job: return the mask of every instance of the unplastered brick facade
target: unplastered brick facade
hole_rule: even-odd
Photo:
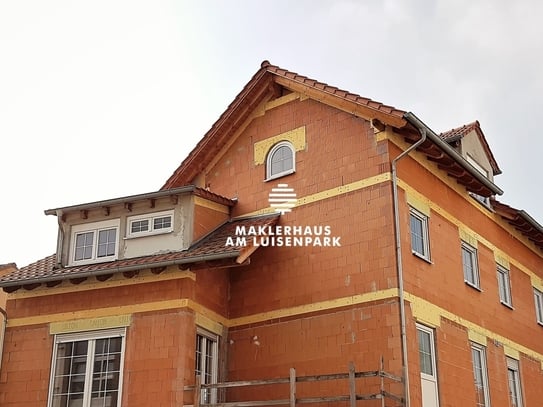
[[[197,373],[204,383],[288,377],[290,367],[300,376],[346,372],[351,361],[359,371],[383,370],[404,380],[383,385],[377,379],[357,382],[357,392],[399,395],[402,399],[388,398],[385,405],[436,406],[538,406],[543,396],[543,293],[542,227],[528,215],[499,201],[494,176],[501,173],[478,122],[437,135],[414,115],[265,63],[158,192],[45,211],[60,218],[61,232],[60,253],[0,276],[0,284],[8,294],[6,328],[0,375],[0,406],[181,406],[195,403],[193,387]],[[288,389],[281,385],[256,390],[236,389],[202,392],[201,402],[288,399]],[[348,386],[299,384],[296,397],[331,396],[348,392]],[[270,194],[276,188],[290,188],[296,196],[293,208],[280,215],[271,207]],[[132,239],[130,255],[118,254],[119,239]],[[381,399],[356,402],[363,406],[381,405]],[[69,352],[84,343],[86,350]],[[245,242],[235,240],[244,231]],[[182,241],[177,248],[176,232]],[[145,247],[140,257],[136,248]]]

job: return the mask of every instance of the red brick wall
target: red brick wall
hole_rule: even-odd
[[[46,405],[48,395],[51,359],[51,352],[53,344],[52,338],[49,334],[47,326],[41,325],[27,327],[9,328],[6,332],[6,337],[3,354],[0,379],[0,405],[8,407],[42,407]]]
[[[185,384],[192,383],[194,378],[194,359],[195,327],[193,311],[173,309],[167,310],[132,314],[131,324],[127,329],[123,397],[123,406],[176,405],[183,402]],[[219,270],[215,273],[205,270],[199,270],[197,279],[199,286],[197,290],[193,281],[189,278],[92,290],[8,301],[8,312],[11,320],[18,318],[95,309],[185,298],[193,299],[197,294],[206,307],[218,313],[226,313],[227,282],[224,271]],[[6,332],[6,342],[0,380],[0,406],[44,406],[47,400],[53,344],[53,335],[49,334],[49,325],[31,325],[27,327],[9,327]],[[213,294],[206,297],[205,292]]]
[[[235,215],[243,214],[268,207],[268,194],[271,188],[279,182],[285,182],[294,188],[299,196],[305,196],[353,182],[382,172],[380,165],[387,162],[387,146],[385,141],[376,145],[373,131],[367,121],[324,105],[312,100],[292,102],[267,111],[265,115],[254,119],[213,168],[206,173],[206,182],[213,192],[229,197],[238,197],[239,201],[234,210]],[[296,173],[271,182],[265,182],[265,165],[254,165],[254,143],[305,125],[306,131],[306,150],[296,152]]]
[[[400,214],[402,232],[403,262],[406,291],[424,299],[464,319],[537,352],[543,354],[542,328],[536,324],[531,280],[528,275],[511,264],[510,268],[513,310],[500,303],[496,273],[496,263],[493,251],[482,243],[478,243],[478,257],[481,291],[472,288],[464,282],[458,226],[444,214],[431,210],[429,221],[431,264],[411,254],[408,209],[405,193],[400,189]],[[539,274],[543,269],[543,259],[518,241],[510,231],[499,225],[490,217],[475,209],[468,201],[410,158],[406,158],[401,163],[398,174],[400,178],[463,224],[467,226],[534,272]],[[441,325],[436,330],[436,348],[438,359],[439,387],[442,406],[471,405],[475,404],[471,353],[466,328],[442,318]],[[486,347],[490,394],[493,405],[509,405],[505,358],[503,346],[489,339]],[[540,363],[531,361],[521,354],[520,366],[522,383],[526,397],[535,400],[543,385],[543,376]],[[409,347],[412,399],[415,404],[420,401],[420,390],[413,386],[420,383],[418,360],[418,350],[414,343]],[[413,326],[408,333],[408,338],[416,338]],[[393,155],[400,151],[392,145],[388,147]]]
[[[122,406],[139,406],[144,407],[153,405],[170,406],[183,405],[184,399],[183,386],[193,382],[194,372],[194,348],[195,334],[194,316],[192,312],[181,310],[172,310],[167,312],[136,314],[133,318],[132,323],[128,330],[126,341],[123,399]]]

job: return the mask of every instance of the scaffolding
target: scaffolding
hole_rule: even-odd
[[[387,381],[394,383],[403,383],[402,377],[391,374],[383,370],[383,362],[381,358],[379,370],[371,371],[356,371],[354,363],[350,361],[347,373],[341,373],[305,376],[297,376],[295,368],[290,368],[289,377],[259,380],[235,381],[207,384],[202,383],[200,376],[196,376],[196,384],[192,386],[185,386],[184,391],[193,391],[193,404],[185,404],[184,407],[246,407],[285,406],[294,407],[298,404],[309,404],[344,405],[350,407],[356,407],[358,401],[366,401],[373,400],[376,404],[379,399],[381,407],[404,407],[404,399],[400,396],[386,390]],[[288,385],[289,389],[288,398],[269,399],[263,400],[217,401],[217,392],[231,389],[275,385]],[[348,394],[325,395],[297,397],[297,385],[304,383],[327,382],[334,382],[339,383],[346,380],[348,384]],[[372,393],[361,394],[357,393],[356,380],[361,379],[367,380],[376,377],[379,382],[378,387],[374,386],[376,391]],[[219,397],[222,399],[229,400],[231,397]],[[262,393],[257,390],[251,395]],[[321,386],[316,387],[322,390]]]

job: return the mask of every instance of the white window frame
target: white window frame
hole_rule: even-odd
[[[126,327],[102,330],[61,334],[55,335],[51,366],[50,381],[49,379],[48,407],[54,407],[53,402],[53,397],[57,358],[58,345],[62,343],[67,343],[81,341],[89,341],[86,359],[85,386],[84,395],[82,401],[82,407],[93,407],[91,396],[93,380],[94,358],[94,346],[97,340],[110,338],[121,337],[120,367],[119,372],[119,381],[117,389],[117,400],[116,405],[121,406],[124,365],[125,350],[126,344]]]
[[[266,181],[272,180],[278,178],[291,174],[295,172],[296,160],[295,148],[293,146],[289,141],[281,141],[273,146],[270,150],[267,155],[266,162]],[[286,170],[273,174],[272,173],[272,160],[274,153],[282,147],[286,147],[290,150],[292,157],[292,167]]]
[[[413,254],[427,261],[430,261],[430,255],[429,232],[429,221],[428,216],[419,211],[412,207],[409,207],[409,227],[411,242],[411,249]],[[412,217],[421,222],[422,232],[422,236],[420,236],[421,241],[422,245],[422,253],[415,249],[413,243],[414,236],[413,231],[411,227],[411,221]]]
[[[498,264],[497,267],[498,293],[499,291],[500,302],[507,307],[512,308],[513,306],[512,301],[512,297],[510,275],[510,270]]]
[[[474,382],[476,393],[476,407],[490,407],[489,384],[487,366],[486,355],[486,351],[485,347],[479,344],[473,343],[471,344],[472,358],[473,371],[474,377]],[[483,390],[482,391],[483,397],[482,403],[478,400],[479,389]],[[477,373],[478,373],[477,369],[480,369],[480,378],[481,382],[478,384],[479,379]],[[480,365],[478,367],[476,362]],[[474,359],[477,358],[477,361]]]
[[[174,226],[174,210],[167,210],[169,211],[164,211],[131,216],[127,218],[126,231],[126,238],[133,238],[153,235],[169,233],[173,232]],[[155,229],[154,224],[155,219],[162,218],[166,217],[170,217],[170,227],[164,228]],[[144,231],[132,232],[132,223],[139,221],[148,221],[148,230]]]
[[[480,276],[478,262],[477,249],[466,242],[461,240],[461,246],[462,264],[463,274],[465,283],[477,289],[477,290],[481,290],[480,283]],[[472,276],[467,274],[468,271],[466,267],[468,266],[464,261],[464,253],[468,254],[471,264],[472,272]],[[470,279],[473,278],[473,281]]]
[[[219,347],[219,336],[197,326],[195,349],[195,375],[200,374],[202,384],[212,384],[218,382],[218,369]],[[211,389],[202,389],[201,400],[202,404],[217,403],[217,388],[213,388]],[[204,349],[200,349],[200,361],[197,356],[200,338],[204,339]],[[211,372],[206,371],[207,364],[205,359],[208,354],[211,358]],[[198,365],[205,370],[198,372]],[[210,380],[206,378],[209,373]],[[209,350],[208,346],[212,347]]]
[[[416,323],[417,335],[417,344],[418,348],[421,386],[423,400],[425,399],[429,402],[431,406],[439,406],[439,389],[437,363],[437,358],[435,342],[435,330],[422,324]],[[421,333],[429,339],[429,349],[425,350],[430,358],[430,363],[431,373],[423,371],[421,352],[421,343],[419,339],[419,333]],[[425,388],[430,391],[425,394],[424,391]]]
[[[74,225],[71,227],[71,235],[69,259],[69,265],[80,265],[104,262],[116,260],[118,256],[119,244],[119,239],[120,219],[113,219],[111,220]],[[115,229],[116,233],[115,250],[113,255],[99,257],[97,256],[98,244],[98,236],[100,231],[108,230],[111,229]],[[93,241],[91,258],[79,260],[75,260],[76,248],[76,237],[80,234],[87,233],[89,232],[93,232]]]
[[[533,289],[534,291],[534,298],[536,317],[538,324],[543,325],[543,292],[538,289],[534,287]]]
[[[507,375],[508,385],[510,397],[510,403],[511,407],[523,407],[522,387],[520,373],[519,364],[518,360],[508,357],[506,358],[507,370]]]

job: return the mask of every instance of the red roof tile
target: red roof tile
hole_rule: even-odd
[[[491,199],[491,204],[496,213],[535,244],[539,249],[543,251],[543,227],[527,213],[523,210],[516,209],[495,199]]]
[[[463,137],[473,130],[474,130],[480,126],[478,121],[476,121],[471,123],[455,128],[439,134],[442,139],[449,142],[456,140]]]
[[[162,189],[174,188],[192,183],[194,179],[216,155],[229,139],[250,115],[252,111],[266,98],[270,98],[270,84],[279,79],[287,80],[293,87],[296,83],[307,89],[320,92],[316,97],[323,100],[331,98],[335,101],[347,101],[353,113],[358,108],[368,109],[385,122],[389,122],[400,128],[406,124],[403,116],[407,112],[329,85],[288,70],[283,69],[264,60],[260,68],[191,152],[170,177],[163,186]]]
[[[69,279],[83,278],[92,276],[105,275],[136,270],[162,267],[175,264],[188,264],[222,259],[235,258],[241,253],[238,247],[226,246],[226,239],[230,236],[235,236],[236,226],[274,226],[278,219],[278,215],[263,216],[235,219],[227,222],[194,244],[187,250],[120,260],[109,262],[70,267],[58,267],[56,263],[56,255],[52,255],[0,277],[0,287],[5,287],[5,291],[12,291],[25,286]]]
[[[483,133],[478,121],[474,121],[474,122],[461,126],[439,134],[439,137],[448,143],[451,143],[460,139],[464,137],[472,131],[475,131],[488,158],[493,169],[494,175],[498,175],[502,173]]]

